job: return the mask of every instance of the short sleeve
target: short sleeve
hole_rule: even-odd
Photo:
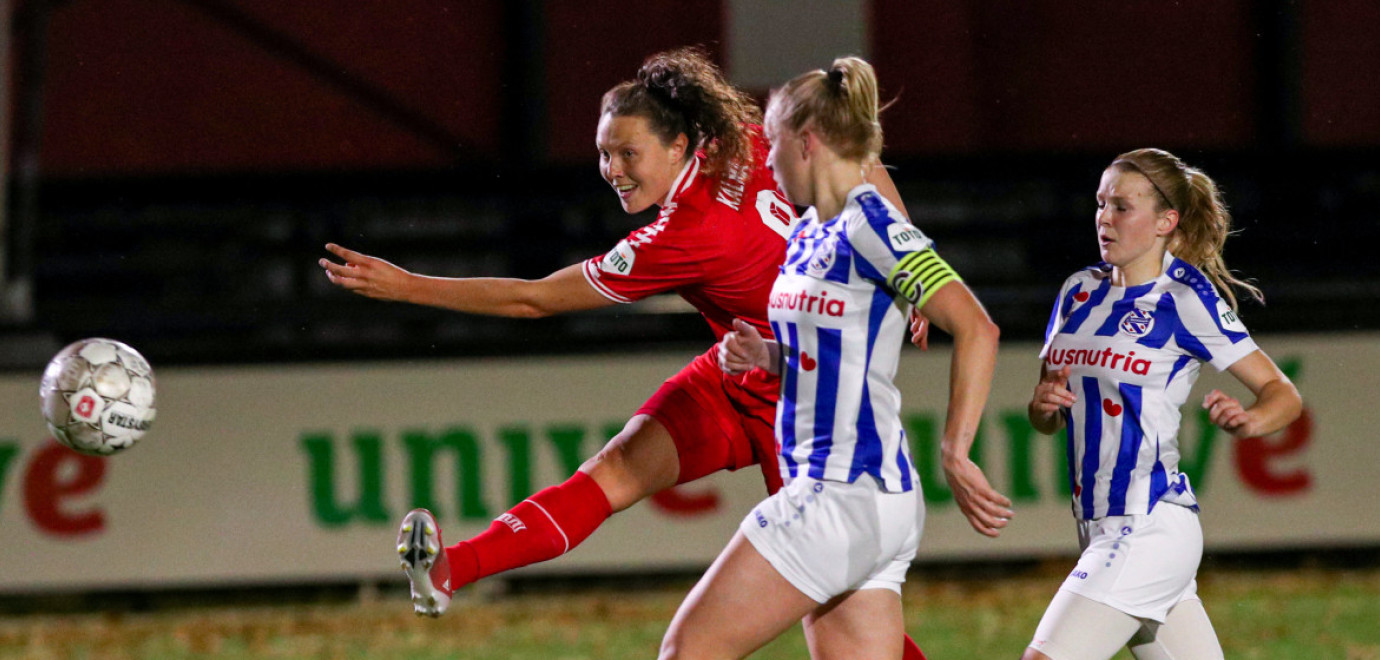
[[[667,229],[669,216],[633,232],[605,254],[585,261],[583,265],[584,276],[590,285],[601,294],[617,303],[630,303],[652,295],[673,291],[685,286],[699,282],[703,276],[704,255],[699,253],[692,237],[681,236]]]
[[[862,212],[850,217],[846,228],[848,240],[859,260],[858,269],[860,273],[918,306],[922,306],[931,295],[949,281],[959,281],[957,274],[934,252],[934,242],[912,224],[881,196],[874,192],[865,192],[856,197]]]
[[[876,192],[865,192],[856,197],[863,213],[849,218],[847,237],[857,253],[878,273],[887,274],[905,256],[933,247],[933,241],[907,220],[888,202]]]
[[[1039,355],[1042,359],[1046,357],[1049,348],[1059,330],[1067,319],[1071,306],[1073,291],[1078,278],[1070,276],[1063,284],[1053,306],[1044,335],[1044,343]]]
[[[1259,348],[1234,310],[1219,296],[1211,284],[1194,288],[1185,287],[1177,291],[1175,296],[1180,322],[1174,336],[1176,342],[1184,351],[1222,371]]]

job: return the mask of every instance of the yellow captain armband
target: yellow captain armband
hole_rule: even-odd
[[[887,278],[887,283],[903,297],[918,308],[923,306],[933,294],[950,281],[962,281],[956,272],[932,249],[926,249],[921,251],[907,254],[894,266]]]

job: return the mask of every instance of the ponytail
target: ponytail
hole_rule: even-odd
[[[879,118],[880,111],[877,79],[873,66],[856,56],[835,59],[829,71],[817,70],[800,75],[773,92],[768,103],[768,120],[792,131],[799,131],[809,125],[843,158],[870,163],[877,159],[882,149],[883,133]]]
[[[1235,276],[1225,264],[1223,253],[1226,239],[1232,234],[1230,214],[1214,181],[1201,170],[1188,166],[1173,154],[1159,149],[1139,149],[1118,156],[1109,167],[1125,172],[1137,172],[1148,178],[1158,195],[1157,211],[1172,209],[1179,213],[1179,223],[1169,241],[1168,249],[1172,254],[1202,271],[1213,283],[1234,310],[1239,306],[1234,290],[1238,288],[1263,304],[1265,296],[1257,286]]]
[[[761,113],[752,97],[729,84],[719,68],[698,48],[688,47],[652,55],[644,62],[633,79],[623,82],[606,92],[601,102],[601,114],[644,117],[649,123],[651,130],[667,145],[682,133],[689,139],[691,150],[701,149],[705,155],[705,170],[710,173],[723,173],[736,166],[751,165],[753,148],[747,126],[761,123]]]

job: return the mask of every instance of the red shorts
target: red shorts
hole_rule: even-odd
[[[669,431],[677,447],[680,465],[678,484],[690,482],[720,470],[736,470],[752,464],[760,464],[768,493],[775,493],[781,486],[774,426],[779,387],[779,378],[758,369],[735,377],[724,373],[718,366],[718,345],[699,356],[661,386],[636,413],[652,416]]]

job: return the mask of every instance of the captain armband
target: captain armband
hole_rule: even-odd
[[[932,295],[944,285],[953,281],[962,281],[956,272],[932,249],[926,249],[921,251],[907,254],[894,266],[887,278],[887,283],[903,297],[918,308],[923,306]]]

